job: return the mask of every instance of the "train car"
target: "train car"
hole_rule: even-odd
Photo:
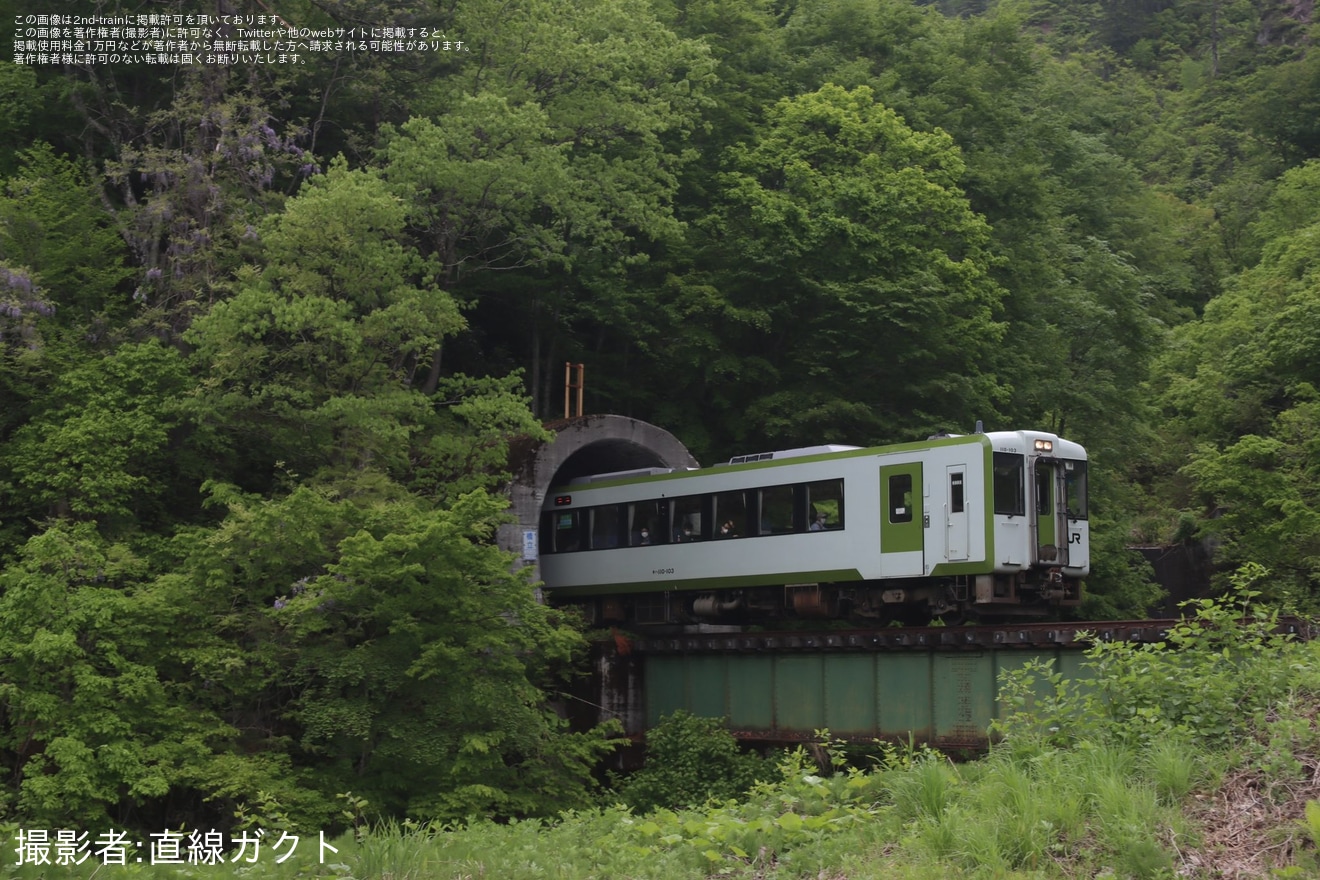
[[[1039,430],[935,436],[924,442],[871,448],[820,446],[741,456],[711,468],[672,471],[657,469],[593,475],[549,490],[542,511],[539,558],[546,591],[553,601],[576,603],[594,623],[665,624],[760,621],[792,617],[914,622],[1041,615],[1081,601],[1081,580],[1089,571],[1086,452],[1079,444]]]

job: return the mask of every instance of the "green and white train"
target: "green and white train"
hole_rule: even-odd
[[[925,442],[870,448],[822,446],[743,456],[710,468],[675,471],[657,469],[593,475],[550,490],[543,507],[540,535],[540,566],[547,593],[556,601],[580,604],[593,622],[647,624],[756,621],[791,617],[921,622],[936,618],[1038,616],[1081,601],[1081,580],[1089,571],[1086,451],[1078,444],[1038,430],[935,436]]]

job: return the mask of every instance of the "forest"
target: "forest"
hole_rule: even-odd
[[[265,15],[308,30],[388,26],[442,32],[462,49],[411,53],[327,51],[277,65],[0,64],[0,767],[0,819],[75,828],[218,826],[253,804],[273,804],[303,827],[334,826],[348,791],[395,817],[537,816],[591,801],[596,762],[613,748],[614,730],[569,731],[547,702],[576,667],[585,636],[570,617],[542,604],[491,538],[505,515],[509,443],[556,417],[564,361],[586,363],[588,411],[630,415],[670,429],[705,463],[760,448],[909,441],[942,430],[1045,428],[1085,444],[1092,455],[1094,564],[1084,617],[1142,617],[1161,595],[1127,546],[1194,544],[1212,547],[1222,572],[1252,562],[1270,569],[1261,599],[1287,611],[1315,611],[1320,572],[1320,61],[1311,0],[284,0],[67,0],[63,13]],[[34,9],[0,0],[5,27]]]

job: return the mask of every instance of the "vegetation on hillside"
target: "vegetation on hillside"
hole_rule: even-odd
[[[495,546],[512,438],[541,436],[563,360],[588,364],[588,409],[633,415],[669,428],[702,458],[816,442],[881,443],[985,425],[1055,429],[1091,450],[1095,565],[1087,615],[1140,616],[1158,594],[1123,548],[1131,542],[1209,541],[1228,567],[1256,561],[1275,573],[1263,592],[1278,607],[1314,611],[1320,572],[1316,365],[1320,360],[1320,70],[1310,4],[1276,0],[1057,2],[1053,0],[500,0],[286,0],[278,15],[301,28],[391,25],[440,31],[464,42],[463,51],[308,53],[300,65],[0,65],[0,767],[0,818],[92,828],[232,824],[234,814],[270,802],[301,828],[341,821],[339,795],[352,791],[388,819],[528,818],[596,804],[595,759],[612,748],[613,729],[568,732],[544,698],[575,665],[582,637],[571,621],[541,605]],[[151,14],[270,14],[262,0],[160,1]],[[67,0],[61,14],[102,14],[103,0]],[[31,11],[0,0],[0,20]]]

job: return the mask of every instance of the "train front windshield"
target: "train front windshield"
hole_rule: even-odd
[[[1088,519],[1087,461],[1064,460],[1063,464],[1065,472],[1065,486],[1067,514],[1070,519]]]

